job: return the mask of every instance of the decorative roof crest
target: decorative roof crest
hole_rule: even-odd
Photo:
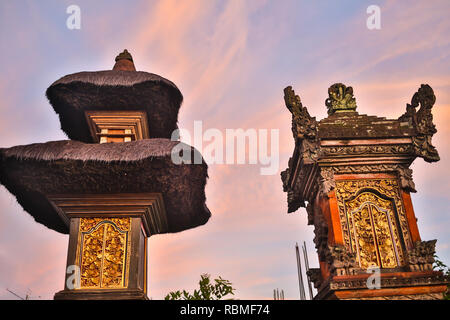
[[[133,61],[133,59],[131,55],[127,50],[126,48],[123,52],[118,55],[115,59],[116,62],[120,60],[125,60],[123,59],[130,60],[132,63]]]
[[[433,121],[433,116],[431,110],[435,103],[436,99],[433,89],[427,84],[423,84],[413,96],[411,100],[411,104],[407,104],[406,113],[402,115],[399,119],[401,121],[407,122],[415,128],[417,133],[415,137],[413,137],[413,144],[416,154],[428,162],[435,162],[440,160],[438,152],[432,144],[432,137],[437,131]]]
[[[353,95],[353,88],[345,85],[341,83],[336,83],[331,86],[328,90],[329,98],[326,99],[325,104],[328,108],[328,115],[332,115],[336,112],[344,112],[355,111],[357,106],[355,99]]]

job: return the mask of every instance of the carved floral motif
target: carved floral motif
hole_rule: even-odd
[[[319,180],[320,180],[320,190],[323,195],[327,196],[329,192],[335,188],[335,184],[334,175],[332,168],[328,168],[324,167],[322,168],[321,168]]]
[[[89,231],[101,222],[104,221],[109,221],[118,226],[122,231],[126,231],[130,230],[130,226],[131,222],[130,219],[126,218],[85,218],[80,220],[80,231],[85,232]]]
[[[415,242],[413,249],[408,252],[408,259],[409,269],[412,271],[426,271],[433,270],[433,264],[435,260],[434,258],[435,250],[436,240],[431,240],[429,241],[419,241]]]
[[[334,246],[328,246],[328,254],[326,260],[330,266],[330,272],[335,275],[351,275],[359,273],[360,268],[357,262],[355,253],[352,252],[343,246],[339,245]]]
[[[411,192],[416,192],[415,185],[413,181],[412,174],[413,173],[412,169],[407,168],[403,167],[399,167],[397,170],[400,182],[401,187],[405,190]]]
[[[322,146],[321,151],[321,155],[326,156],[338,156],[353,155],[376,154],[409,154],[413,152],[413,148],[409,143],[404,145],[369,145],[347,146],[332,146],[330,147],[326,146]]]
[[[364,269],[374,266],[379,266],[385,268],[394,268],[404,264],[404,256],[397,224],[396,225],[395,209],[392,201],[386,200],[371,192],[363,192],[354,198],[345,202],[348,223],[351,237],[350,236],[353,252],[357,252],[360,266]]]
[[[80,218],[80,228],[79,226],[80,237],[77,250],[80,254],[78,261],[80,268],[80,288],[123,288],[126,284],[125,270],[128,264],[129,246],[129,235],[131,224],[131,218]]]
[[[349,208],[346,203],[351,199],[355,199],[358,194],[365,190],[381,194],[388,199],[392,199],[392,207],[386,204],[378,203],[378,207],[381,207],[385,210],[390,211],[389,218],[392,224],[400,223],[398,227],[404,242],[405,248],[407,249],[412,247],[412,243],[405,211],[401,197],[399,185],[396,179],[362,179],[358,180],[345,180],[336,182],[336,195],[338,203],[338,207],[345,246],[355,251],[356,249],[354,242],[355,237],[352,234],[353,230],[351,230],[352,226],[349,222],[348,213]],[[397,244],[399,262],[401,265],[405,263],[403,255],[401,251],[402,246],[399,239],[400,233],[396,236],[394,229],[392,236]]]
[[[400,182],[400,186],[405,190],[411,192],[416,192],[414,183],[412,177],[412,170],[407,167],[403,165],[397,164],[370,164],[366,165],[349,165],[326,167],[322,167],[320,171],[330,171],[334,174],[341,174],[354,173],[358,174],[369,173],[392,172],[397,174]],[[328,187],[334,188],[333,182],[327,181],[322,177],[320,181],[326,181],[328,186],[322,186],[322,190],[332,190]],[[331,173],[326,173],[325,176],[327,177],[331,177]]]

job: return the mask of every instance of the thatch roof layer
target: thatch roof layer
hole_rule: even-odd
[[[151,82],[162,82],[178,90],[177,86],[169,80],[155,74],[142,71],[134,71],[112,70],[107,70],[103,71],[97,71],[91,72],[85,71],[67,75],[54,82],[51,86],[54,86],[60,84],[69,84],[73,82],[80,82],[93,84],[99,86],[132,86],[141,83],[150,81]]]
[[[89,110],[94,111],[146,111],[148,119],[150,138],[170,138],[172,133],[177,127],[178,112],[183,99],[181,92],[174,83],[160,76],[150,73],[139,71],[108,70],[93,72],[81,72],[65,76],[53,83],[46,91],[47,98],[60,118],[61,128],[71,139],[86,142],[93,142],[85,116],[84,112]]]
[[[108,144],[86,144],[75,141],[58,141],[0,149],[0,181],[17,199],[24,209],[32,215],[36,221],[58,232],[68,233],[68,228],[48,201],[46,196],[50,194],[98,194],[162,192],[166,209],[169,228],[168,232],[176,232],[202,225],[208,221],[210,213],[205,204],[206,199],[204,190],[207,178],[207,166],[205,162],[201,164],[174,164],[171,159],[172,148],[179,142],[163,139],[146,139],[132,142]],[[194,148],[187,146],[192,153],[197,152]]]

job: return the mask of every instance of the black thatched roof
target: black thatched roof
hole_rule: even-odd
[[[172,133],[177,127],[178,112],[183,99],[182,94],[173,82],[157,75],[140,71],[107,70],[94,72],[81,72],[65,76],[53,83],[46,91],[47,98],[60,118],[61,128],[71,139],[89,143],[93,141],[84,113],[88,110],[96,111],[115,110],[146,111],[148,119],[150,138],[170,138]]]
[[[146,139],[132,142],[108,144],[86,144],[75,141],[58,141],[0,149],[0,181],[17,199],[24,209],[32,215],[36,221],[58,232],[68,233],[68,228],[48,201],[46,195],[63,193],[86,194],[129,193],[159,192],[163,194],[169,228],[168,232],[176,232],[202,225],[208,221],[210,213],[205,204],[206,199],[204,190],[207,178],[207,163],[175,165],[171,159],[171,151],[178,142],[165,139]],[[189,147],[192,153],[197,152],[194,148]]]

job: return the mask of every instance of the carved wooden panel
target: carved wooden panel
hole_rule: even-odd
[[[80,218],[79,235],[77,249],[77,263],[80,267],[80,289],[124,288],[127,287],[130,253],[130,242],[131,218]]]
[[[405,265],[406,261],[405,254],[406,248],[410,248],[412,244],[407,221],[397,179],[361,179],[359,180],[346,180],[336,181],[336,194],[344,241],[345,246],[357,254],[358,262],[363,269],[372,266],[378,266],[384,268],[393,268]]]

